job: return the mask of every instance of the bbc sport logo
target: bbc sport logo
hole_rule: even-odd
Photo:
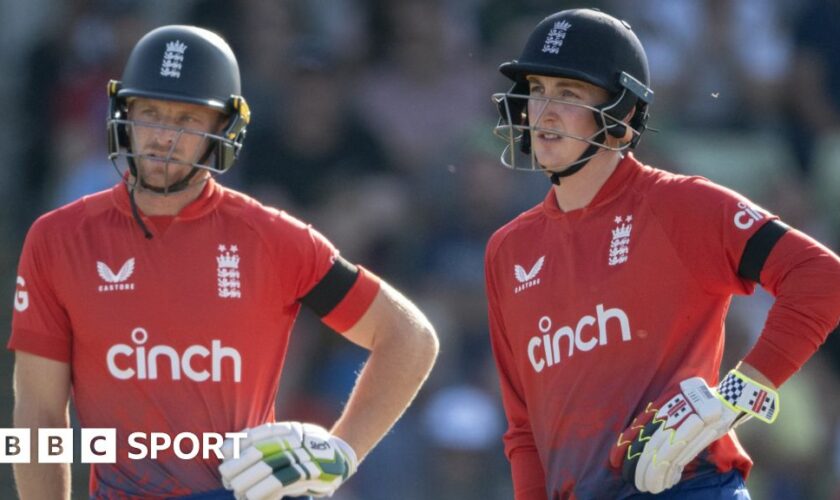
[[[116,463],[118,453],[126,453],[125,457],[131,460],[157,459],[162,452],[172,451],[177,458],[184,460],[194,459],[200,454],[206,461],[213,453],[219,460],[223,459],[222,449],[223,444],[231,449],[232,458],[239,458],[242,440],[248,435],[243,432],[230,432],[223,434],[211,432],[200,433],[182,432],[174,436],[163,432],[134,432],[129,434],[127,440],[128,450],[117,450],[117,430],[113,428],[81,428],[80,433],[80,451],[81,463]],[[0,463],[72,463],[74,454],[74,428],[37,428],[37,454],[32,454],[31,431],[27,428],[0,428]]]

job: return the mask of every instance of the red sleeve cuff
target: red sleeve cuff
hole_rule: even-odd
[[[779,387],[800,369],[800,364],[792,362],[790,354],[779,348],[766,338],[759,338],[755,345],[743,360],[769,379],[777,387]]]
[[[17,329],[13,331],[10,339],[7,345],[8,349],[14,351],[18,350],[50,359],[61,362],[69,363],[71,360],[71,350],[70,343],[63,339],[48,335],[34,332]]]
[[[511,464],[514,488],[514,495],[516,500],[547,500],[545,480],[545,476],[542,465],[535,450],[522,449],[512,450],[509,458]]]
[[[327,315],[322,318],[322,322],[337,332],[343,332],[354,326],[369,308],[378,293],[380,286],[380,279],[362,266],[358,266],[359,274],[354,284],[342,300]]]

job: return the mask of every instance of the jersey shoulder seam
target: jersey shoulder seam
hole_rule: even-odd
[[[671,185],[681,185],[686,184],[686,188],[691,189],[687,186],[697,180],[708,180],[701,176],[692,176],[672,173],[656,170],[661,173],[655,178],[652,176],[647,179],[649,183],[643,194],[637,187],[633,187],[655,219],[660,228],[662,228],[667,241],[682,266],[706,294],[711,292],[693,269],[685,260],[675,245],[670,233],[664,229],[660,214],[656,208],[655,204],[650,202],[651,197],[645,195],[652,194],[654,198],[656,194],[650,192],[655,189],[656,182],[662,178]]]

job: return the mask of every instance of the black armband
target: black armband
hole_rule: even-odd
[[[771,251],[778,241],[790,228],[785,224],[777,220],[773,220],[763,225],[748,241],[741,258],[738,270],[738,274],[742,277],[758,283],[760,283],[760,274],[767,259]]]
[[[338,255],[333,265],[326,274],[300,301],[317,315],[322,318],[331,312],[345,297],[357,280],[359,273],[359,268]]]

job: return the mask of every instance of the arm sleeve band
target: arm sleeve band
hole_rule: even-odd
[[[741,258],[738,270],[738,274],[743,278],[748,279],[757,283],[761,283],[760,275],[766,261],[771,251],[778,241],[790,228],[783,223],[777,220],[771,220],[765,224],[748,240]]]
[[[338,332],[342,333],[354,326],[371,307],[381,288],[381,282],[378,277],[362,266],[358,266],[359,272],[358,277],[352,287],[330,313],[320,319],[323,323]]]
[[[333,265],[327,273],[305,296],[301,298],[300,302],[322,318],[329,314],[344,298],[353,286],[359,275],[359,268],[338,255],[335,260]]]
[[[840,259],[831,251],[801,232],[792,228],[781,237],[769,255],[762,271],[762,286],[775,296],[775,302],[768,315],[762,334],[744,360],[768,378],[778,388],[807,361],[825,340],[829,332],[837,326],[840,312]]]

